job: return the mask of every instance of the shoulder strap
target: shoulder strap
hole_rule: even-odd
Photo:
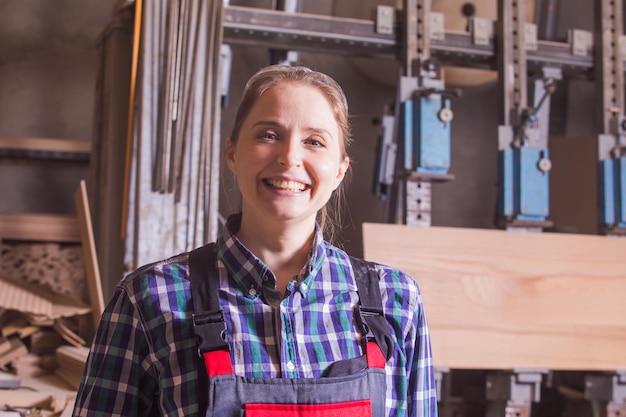
[[[208,389],[208,376],[220,374],[232,373],[232,365],[230,361],[228,344],[225,340],[226,325],[219,302],[217,284],[218,273],[216,268],[217,256],[215,250],[215,244],[212,243],[193,250],[189,254],[189,271],[190,287],[193,303],[194,312],[192,316],[194,331],[198,340],[198,364],[199,374],[197,382],[197,396],[200,415],[206,414]],[[212,355],[211,361],[206,357]]]
[[[190,252],[189,259],[191,290],[194,307],[193,322],[195,333],[199,340],[198,353],[201,357],[205,352],[219,350],[228,350],[228,345],[225,339],[225,322],[218,298],[215,244],[211,243]]]
[[[384,314],[379,282],[379,277],[372,263],[355,257],[350,257],[350,261],[352,265],[359,294],[360,304],[355,316],[366,343],[375,341],[382,352],[386,362],[390,357],[393,351],[393,339],[387,322]],[[369,354],[369,348],[367,348]]]
[[[189,254],[189,270],[195,314],[220,310],[219,303],[217,297],[217,287],[216,280],[209,280],[207,279],[216,268],[216,261],[215,244],[211,243],[193,250]]]

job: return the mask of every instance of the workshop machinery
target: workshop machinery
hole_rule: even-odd
[[[556,88],[556,80],[561,78],[560,69],[541,66],[542,77],[534,82],[532,91],[534,98],[533,106],[529,106],[528,72],[526,59],[527,49],[535,49],[536,39],[529,38],[533,31],[528,31],[525,19],[525,2],[499,0],[498,5],[498,28],[497,59],[500,106],[498,133],[499,175],[499,208],[500,226],[508,228],[517,227],[539,230],[552,225],[547,219],[549,212],[549,173],[551,166],[548,150],[548,125],[550,96]]]
[[[402,71],[398,82],[396,100],[389,108],[393,110],[384,115],[382,121],[383,132],[379,145],[374,191],[378,198],[386,200],[385,221],[414,225],[429,226],[431,222],[431,182],[451,180],[453,176],[449,174],[451,155],[451,124],[453,117],[450,98],[460,96],[460,90],[446,90],[443,69],[431,55],[430,47],[431,33],[441,33],[442,25],[436,30],[431,29],[430,0],[405,0],[403,6],[402,39],[400,56]],[[395,11],[379,6],[377,15],[380,21],[395,16]],[[393,22],[385,22],[383,27],[394,27]],[[439,16],[441,24],[444,16]]]

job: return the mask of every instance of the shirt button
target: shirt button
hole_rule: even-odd
[[[303,291],[307,291],[308,287],[306,283],[302,283],[301,286],[301,290]]]
[[[289,371],[293,371],[295,368],[295,366],[291,361],[287,363],[286,366]]]
[[[249,292],[248,292],[250,296],[254,296],[258,293],[257,292],[255,288],[250,288]]]

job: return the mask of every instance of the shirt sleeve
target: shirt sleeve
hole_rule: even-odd
[[[417,281],[403,272],[389,266],[379,265],[379,273],[383,286],[382,293],[386,309],[387,318],[397,339],[397,346],[390,364],[390,374],[388,378],[389,389],[387,402],[390,415],[405,415],[409,417],[436,417],[438,413],[435,377],[429,331],[421,293]]]
[[[418,296],[413,317],[413,324],[412,329],[408,334],[410,338],[406,341],[412,352],[412,357],[407,358],[408,390],[407,400],[409,408],[408,415],[418,417],[436,417],[438,413],[437,407],[436,384],[429,331],[421,295],[418,289]]]
[[[149,416],[152,408],[152,393],[156,392],[158,383],[153,370],[149,363],[150,351],[150,343],[145,333],[137,310],[124,290],[119,286],[103,314],[95,336],[77,395],[73,416],[78,417],[115,416]]]

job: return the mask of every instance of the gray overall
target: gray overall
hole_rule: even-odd
[[[390,332],[383,314],[377,275],[367,262],[351,257],[359,294],[359,305],[355,312],[356,324],[363,335],[365,355],[352,359],[344,360],[333,363],[321,378],[251,378],[238,376],[233,373],[228,344],[225,339],[226,326],[218,299],[215,245],[210,244],[190,252],[189,260],[191,287],[194,306],[194,330],[199,341],[198,353],[206,373],[200,372],[198,396],[208,391],[208,398],[201,398],[200,407],[206,407],[206,417],[285,417],[289,416],[308,417],[335,417],[344,416],[383,417],[385,413],[386,381],[384,368],[393,348]]]

